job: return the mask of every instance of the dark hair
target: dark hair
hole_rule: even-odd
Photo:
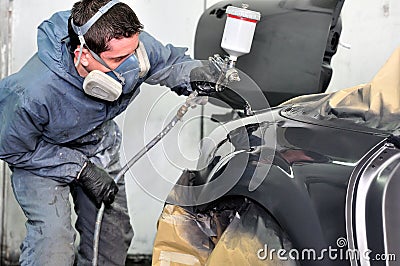
[[[86,44],[91,50],[97,54],[108,50],[109,48],[107,44],[112,38],[120,39],[126,37],[130,37],[139,32],[143,29],[143,26],[132,9],[126,4],[121,2],[116,4],[112,7],[95,22],[84,36]],[[70,39],[70,47],[73,52],[80,43],[78,36],[71,27],[71,19],[73,19],[75,25],[80,26],[84,25],[98,10],[111,0],[81,0],[73,5],[68,23],[68,31]]]

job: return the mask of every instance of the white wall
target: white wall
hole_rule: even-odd
[[[400,0],[346,0],[343,7],[342,14],[343,29],[341,37],[341,43],[337,53],[332,60],[333,76],[328,91],[333,91],[349,87],[370,81],[386,61],[391,54],[400,44]]]
[[[75,1],[68,0],[62,1],[37,0],[23,1],[18,1],[12,1],[13,10],[12,21],[12,59],[11,68],[12,72],[19,70],[22,65],[34,54],[37,49],[36,40],[36,29],[43,20],[48,18],[56,11],[69,9]]]
[[[129,209],[136,234],[129,253],[151,253],[152,244],[156,230],[156,223],[163,204],[162,200],[180,173],[182,168],[194,166],[197,155],[198,124],[196,118],[199,110],[192,110],[185,121],[170,132],[165,141],[152,150],[149,157],[144,158],[133,167],[126,177],[128,190]],[[400,0],[346,0],[343,11],[343,20],[342,45],[333,60],[334,74],[330,90],[334,90],[369,81],[391,53],[400,43]],[[196,24],[205,6],[209,7],[219,1],[209,0],[171,0],[167,1],[157,0],[126,0],[125,2],[132,6],[147,30],[163,42],[189,47],[189,53],[193,54],[193,41]],[[117,119],[123,130],[124,141],[122,153],[123,161],[132,156],[149,140],[161,130],[163,123],[168,122],[171,116],[170,112],[175,111],[184,99],[176,96],[164,88],[144,86],[140,95],[122,116]],[[20,1],[14,0],[12,66],[12,71],[17,71],[36,50],[36,28],[42,20],[47,18],[55,11],[70,8],[75,1],[62,1],[40,0]]]

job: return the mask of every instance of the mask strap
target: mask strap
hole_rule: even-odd
[[[125,85],[125,79],[121,74],[114,70],[110,68],[102,58],[98,55],[88,48],[89,51],[95,60],[102,64],[104,66],[109,69],[115,74],[119,81],[120,81],[121,85]]]
[[[148,56],[144,46],[142,42],[139,42],[139,45],[137,49],[136,50],[136,55],[138,59],[139,63],[140,69],[139,77],[143,78],[148,72],[150,68],[150,64]]]
[[[80,43],[80,49],[77,62],[76,61],[75,67],[77,67],[80,61],[83,49],[83,46],[87,44],[86,43],[84,37],[84,36],[93,24],[105,13],[112,7],[120,1],[117,0],[112,0],[98,10],[95,15],[88,20],[84,25],[80,26],[76,26],[72,18],[71,21],[71,25],[74,31],[78,36]],[[92,55],[94,54],[91,51]]]

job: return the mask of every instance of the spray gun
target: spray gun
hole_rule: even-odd
[[[222,91],[224,86],[228,83],[240,81],[239,73],[235,67],[237,59],[240,56],[249,53],[250,51],[255,31],[256,24],[261,18],[260,12],[253,11],[248,9],[249,5],[243,3],[241,8],[232,6],[228,6],[226,10],[227,17],[221,43],[221,47],[227,52],[229,56],[224,58],[217,54],[209,58],[210,65],[216,73],[220,73],[215,88],[216,91]],[[252,115],[253,112],[249,103],[244,99],[243,99],[246,103],[244,110],[246,116]]]
[[[221,90],[221,85],[225,82],[241,81],[238,72],[235,68],[237,58],[242,55],[249,53],[250,51],[255,31],[256,24],[260,19],[262,15],[258,12],[249,10],[247,4],[242,4],[242,8],[232,6],[228,6],[226,10],[227,17],[221,43],[221,47],[228,53],[229,57],[223,58],[217,54],[209,58],[210,66],[220,73],[216,88],[217,92]]]

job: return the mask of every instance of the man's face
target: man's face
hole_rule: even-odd
[[[108,44],[109,50],[103,52],[98,55],[104,60],[104,62],[112,69],[108,69],[95,59],[93,57],[87,49],[84,49],[84,55],[86,60],[82,60],[82,64],[88,72],[95,70],[99,70],[103,72],[108,72],[115,69],[126,59],[135,52],[139,44],[139,35],[138,33],[128,38],[111,39]]]

